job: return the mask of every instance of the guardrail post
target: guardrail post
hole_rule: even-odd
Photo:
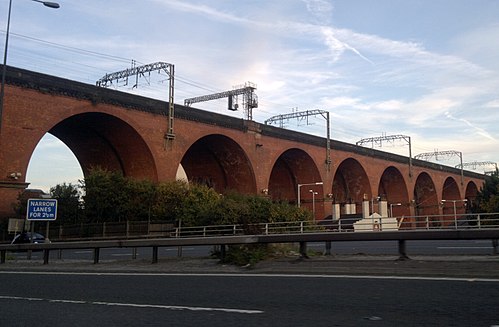
[[[99,261],[100,248],[94,248],[94,264],[97,264]]]
[[[0,253],[0,264],[4,264],[6,261],[6,250],[1,250]]]
[[[237,227],[235,224],[233,227],[233,235],[236,235],[237,231]]]
[[[158,246],[153,246],[152,249],[152,264],[156,264],[158,261]]]
[[[330,241],[326,241],[325,244],[325,255],[331,255],[331,248],[332,242]]]
[[[106,235],[106,222],[103,223],[102,236],[105,237]]]
[[[478,229],[481,229],[481,221],[480,214],[478,214],[477,217],[477,221]]]
[[[493,255],[497,255],[498,253],[498,241],[497,239],[493,239],[492,241],[493,251]]]
[[[406,251],[406,241],[404,240],[398,240],[398,245],[399,259],[397,260],[406,260],[411,259],[407,256]]]
[[[302,220],[300,223],[300,233],[303,233],[304,231],[304,223]]]
[[[49,249],[44,249],[43,252],[43,264],[46,265],[49,263]]]
[[[222,262],[225,260],[226,254],[226,247],[223,243],[221,246],[220,244],[220,258]]]
[[[269,233],[269,225],[267,222],[265,225],[265,235],[268,235]]]
[[[309,258],[307,254],[307,243],[302,241],[300,242],[299,243],[299,249],[300,257],[303,258]]]

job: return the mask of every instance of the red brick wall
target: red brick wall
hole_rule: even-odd
[[[167,120],[165,116],[106,103],[8,85],[6,92],[0,147],[0,216],[12,216],[11,203],[15,201],[18,191],[26,186],[25,175],[30,158],[36,146],[45,133],[51,132],[65,142],[74,152],[81,164],[84,172],[96,165],[123,171],[128,176],[141,179],[145,178],[155,181],[167,181],[175,178],[178,166],[181,162],[190,178],[208,183],[221,192],[227,189],[234,189],[241,192],[261,194],[265,189],[273,199],[281,199],[296,203],[297,197],[297,184],[323,181],[323,185],[301,188],[302,207],[312,208],[312,196],[308,189],[316,189],[316,218],[321,219],[331,213],[331,193],[339,202],[351,199],[358,204],[360,213],[360,203],[364,196],[371,198],[384,194],[390,203],[401,202],[402,206],[393,209],[399,215],[439,213],[439,201],[446,197],[459,198],[473,195],[482,184],[482,178],[465,176],[462,186],[459,174],[425,167],[414,166],[410,177],[408,163],[395,162],[378,154],[359,153],[333,148],[331,152],[332,163],[329,167],[325,164],[326,152],[325,146],[283,138],[264,135],[256,123],[246,121],[244,128],[236,129],[217,124],[179,118],[175,119],[175,140],[167,141],[164,137],[167,130]],[[18,172],[22,174],[17,181],[8,177],[11,172]],[[416,194],[420,202],[416,211],[413,200]]]

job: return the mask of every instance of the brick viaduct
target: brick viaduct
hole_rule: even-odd
[[[62,141],[73,151],[85,174],[94,166],[122,171],[125,176],[159,182],[174,180],[181,165],[190,180],[208,184],[220,192],[231,189],[250,194],[258,194],[295,203],[299,197],[297,185],[319,182],[323,185],[304,186],[300,188],[301,205],[310,208],[315,204],[317,220],[331,215],[333,199],[337,203],[355,203],[356,212],[360,212],[362,200],[383,196],[392,207],[394,216],[409,216],[453,213],[452,202],[442,208],[440,200],[474,199],[484,180],[483,175],[465,171],[462,175],[460,170],[415,159],[410,169],[408,157],[401,156],[331,140],[331,164],[326,163],[326,139],[175,104],[174,141],[164,138],[168,127],[167,102],[151,99],[12,67],[8,68],[0,143],[0,217],[12,217],[12,203],[16,202],[17,194],[30,184],[25,178],[31,155],[44,134],[51,133]],[[311,190],[318,193],[313,204]],[[464,213],[464,206],[458,205],[458,210]]]

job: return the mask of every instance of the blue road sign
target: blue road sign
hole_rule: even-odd
[[[27,220],[38,221],[49,221],[56,220],[57,216],[57,199],[28,199],[27,206]]]

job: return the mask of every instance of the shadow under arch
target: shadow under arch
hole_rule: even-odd
[[[298,205],[298,184],[314,184],[318,182],[322,182],[320,172],[311,156],[303,150],[295,148],[291,148],[283,152],[277,159],[272,169],[269,180],[268,192],[270,197],[275,201],[286,201],[290,203],[294,203]],[[304,185],[300,190],[300,206],[313,210],[315,205],[316,218],[321,220],[324,216],[324,197],[322,185]],[[317,194],[313,194],[309,191],[317,192]]]
[[[458,184],[455,179],[451,177],[447,177],[444,183],[442,193],[442,214],[444,215],[442,219],[442,225],[449,225],[454,223],[454,219],[457,214],[464,213],[466,209],[466,202],[461,196]]]
[[[416,216],[435,215],[439,215],[439,207],[438,198],[435,186],[433,181],[428,173],[422,172],[417,177],[414,189],[414,208]],[[417,218],[420,219],[416,223],[419,228],[426,225],[426,218]],[[428,224],[432,224],[430,220]]]
[[[366,171],[358,161],[352,158],[347,158],[338,167],[334,176],[332,190],[333,198],[333,202],[342,204],[355,203],[356,213],[362,213],[362,202],[365,198],[371,200],[373,196],[368,177]]]
[[[397,168],[391,166],[386,168],[381,177],[378,189],[378,195],[386,199],[388,207],[389,213],[392,217],[409,216],[410,214],[410,200],[405,179],[402,174]]]
[[[465,192],[465,199],[467,199],[467,203],[466,210],[467,212],[471,212],[476,209],[477,204],[478,205],[476,200],[479,191],[477,185],[472,181],[471,181],[467,184]]]
[[[158,178],[156,167],[152,153],[143,138],[134,128],[124,121],[109,114],[90,112],[69,117],[55,125],[48,132],[63,142],[73,153],[80,164],[85,177],[93,167],[99,167],[106,170],[122,172],[124,176],[139,179],[146,179],[156,182]]]
[[[181,163],[189,182],[202,184],[212,188],[220,193],[224,193],[229,190],[233,190],[245,194],[256,194],[256,182],[253,169],[247,155],[238,143],[226,136],[218,134],[213,134],[202,137],[191,145],[182,158]]]

